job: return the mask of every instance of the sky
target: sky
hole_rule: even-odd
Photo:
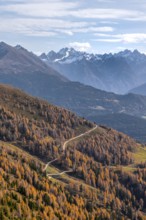
[[[51,50],[57,51],[64,47],[72,47],[78,50],[101,54],[110,52],[115,53],[122,50],[128,49],[132,50],[137,49],[141,52],[146,53],[146,0],[70,0],[0,0],[0,41],[3,41],[13,46],[20,45],[37,54],[41,54],[43,52],[47,53]]]

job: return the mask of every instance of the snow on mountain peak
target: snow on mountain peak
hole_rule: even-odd
[[[94,58],[95,60],[95,57],[98,61],[100,58],[101,57],[95,56],[92,54],[87,53],[85,52],[77,51],[73,48],[69,48],[65,47],[67,48],[63,48],[57,53],[53,51],[50,51],[47,55],[49,61],[56,63],[56,62],[61,63],[65,63],[67,64],[83,60],[84,59],[86,60],[90,60]],[[41,55],[41,59],[45,58],[44,57],[44,55]]]
[[[92,61],[96,61],[105,60],[113,57],[122,58],[126,59],[128,62],[132,62],[135,61],[139,63],[146,59],[146,55],[142,54],[137,50],[132,51],[127,49],[123,51],[113,54],[112,53],[100,55],[101,54],[92,54],[80,51],[78,51],[73,48],[64,47],[66,48],[62,48],[59,52],[50,51],[46,56],[46,58],[44,54],[41,55],[41,59],[43,60],[47,60],[50,62],[64,64],[69,64],[75,62],[82,61],[80,60]]]

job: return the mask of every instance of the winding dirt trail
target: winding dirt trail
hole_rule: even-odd
[[[47,163],[44,168],[43,171],[47,171],[46,170],[49,165],[59,159],[57,158],[55,159],[54,159]]]
[[[64,142],[63,146],[63,150],[64,152],[66,148],[69,143],[75,140],[88,134],[94,131],[99,126],[96,125],[95,127],[87,131],[86,132],[79,135],[68,140]],[[66,173],[73,172],[73,169],[70,170],[66,171],[65,171],[55,174],[47,174],[48,177],[62,175]],[[59,159],[60,158],[55,158],[57,159],[54,159],[46,164],[43,170],[44,171],[46,171],[48,166],[52,163]]]
[[[67,173],[73,172],[73,169],[70,170],[66,171],[64,171],[59,173],[53,174],[47,174],[47,176],[58,176],[59,174],[59,176],[64,174]]]
[[[86,131],[86,132],[81,134],[66,141],[63,145],[63,150],[65,150],[67,146],[67,144],[71,143],[70,142],[75,140],[90,133],[94,131],[98,126],[96,124],[96,126],[88,131]]]

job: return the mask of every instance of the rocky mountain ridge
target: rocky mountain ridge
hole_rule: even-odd
[[[107,91],[114,92],[120,94],[126,93],[131,89],[142,84],[145,80],[146,83],[146,55],[141,53],[137,50],[132,51],[128,50],[122,51],[118,53],[112,54],[113,53],[106,54],[100,55],[102,54],[92,54],[84,52],[77,51],[72,48],[64,48],[57,52],[51,51],[47,54],[42,54],[40,57],[44,62],[58,71],[67,78],[72,81],[77,81],[94,87],[100,89]]]

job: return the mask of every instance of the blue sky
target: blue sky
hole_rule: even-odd
[[[42,52],[47,52],[51,50],[57,51],[63,47],[74,47],[75,49],[94,53],[117,52],[126,49],[137,49],[142,52],[146,53],[146,0],[88,0],[12,0],[0,0],[0,41],[4,41],[9,44],[14,45],[19,44],[31,51],[32,51],[38,54]]]

